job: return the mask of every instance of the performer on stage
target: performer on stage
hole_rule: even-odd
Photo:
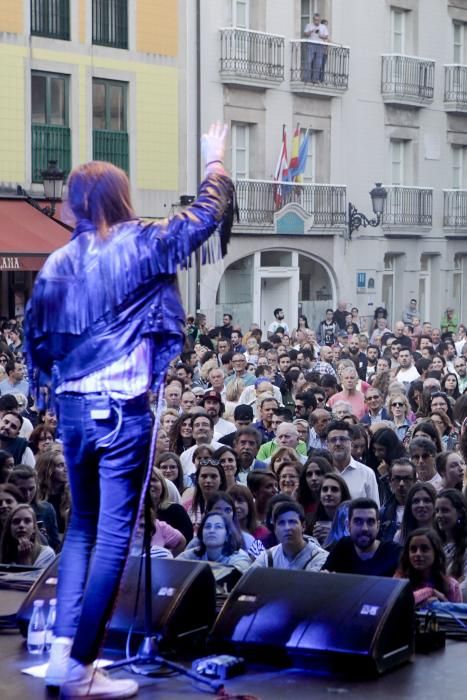
[[[109,163],[93,162],[74,168],[68,179],[68,204],[77,224],[70,243],[51,255],[37,278],[26,315],[26,335],[29,370],[38,399],[49,378],[55,399],[72,495],[71,517],[59,564],[57,624],[46,681],[47,685],[61,685],[63,697],[127,698],[137,694],[138,686],[134,680],[113,680],[93,668],[117,594],[142,493],[153,424],[146,393],[159,387],[171,359],[181,352],[184,340],[184,316],[175,276],[178,267],[186,265],[192,252],[204,244],[201,258],[210,261],[224,255],[233,217],[234,188],[223,167],[226,127],[215,123],[201,141],[207,170],[195,203],[166,222],[148,223],[136,219],[131,203],[128,179],[124,172]]]

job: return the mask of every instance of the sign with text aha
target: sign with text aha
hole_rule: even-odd
[[[366,287],[366,273],[364,272],[357,272],[357,289],[365,289]]]

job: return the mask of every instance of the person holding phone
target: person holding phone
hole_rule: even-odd
[[[305,82],[309,81],[314,82],[322,81],[323,77],[323,62],[325,54],[326,44],[329,39],[329,33],[326,25],[322,23],[320,13],[314,13],[311,23],[307,24],[304,31],[305,37],[310,41],[304,46],[307,50],[307,60],[304,78]]]

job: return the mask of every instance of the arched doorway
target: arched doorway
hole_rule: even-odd
[[[335,285],[332,270],[322,261],[302,252],[284,249],[276,249],[257,252],[237,260],[226,269],[219,283],[216,298],[216,323],[220,323],[224,312],[232,313],[236,324],[240,325],[243,330],[247,330],[252,323],[259,323],[265,339],[267,328],[273,319],[273,309],[279,306],[284,309],[286,321],[291,329],[296,327],[299,314],[306,314],[310,328],[316,328],[324,316],[325,310],[329,305],[334,307],[335,293]]]

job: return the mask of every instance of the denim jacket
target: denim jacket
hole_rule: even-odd
[[[70,242],[49,257],[36,280],[32,296],[27,306],[25,321],[26,354],[32,389],[39,407],[44,407],[44,387],[55,389],[61,382],[79,379],[105,367],[134,350],[144,338],[150,338],[154,346],[151,384],[155,389],[170,361],[183,347],[185,318],[176,279],[177,268],[189,266],[191,254],[202,246],[201,263],[212,262],[224,256],[233,220],[234,204],[234,188],[231,180],[226,176],[212,173],[201,183],[199,195],[194,204],[169,220],[151,223],[136,219],[114,224],[107,239],[99,239],[90,221],[80,221]]]

